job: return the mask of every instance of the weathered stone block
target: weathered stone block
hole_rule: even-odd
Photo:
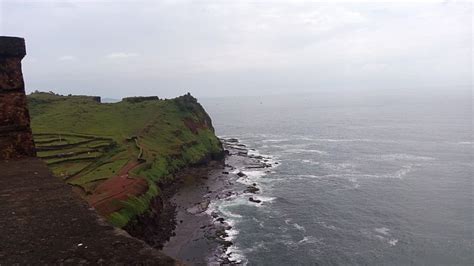
[[[24,85],[22,73],[21,68],[21,58],[6,58],[0,56],[0,93],[8,91],[24,91]]]
[[[21,67],[21,60],[26,53],[24,39],[13,37],[0,37],[0,160],[36,156],[31,129],[26,97],[24,90],[24,84]]]
[[[0,127],[5,126],[14,125],[29,126],[30,122],[27,107],[27,100],[25,94],[20,92],[13,92],[6,94],[0,94]]]
[[[32,136],[30,132],[11,132],[13,133],[0,134],[0,160],[16,159],[23,157],[32,157],[36,156],[36,154],[33,141]]]

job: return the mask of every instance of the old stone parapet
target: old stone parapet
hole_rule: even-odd
[[[27,105],[27,101],[24,88],[24,84],[21,66],[21,60],[26,54],[25,42],[23,38],[0,36],[0,160],[11,159],[34,156],[36,155],[33,139],[30,126],[30,119]]]

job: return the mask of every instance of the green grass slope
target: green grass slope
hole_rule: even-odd
[[[134,217],[147,211],[150,200],[160,194],[159,184],[170,181],[174,173],[184,167],[199,164],[222,157],[222,145],[215,135],[211,120],[201,105],[189,94],[169,100],[163,100],[156,97],[130,98],[118,103],[101,104],[94,97],[78,96],[62,96],[49,93],[32,93],[28,98],[32,127],[39,156],[45,160],[54,174],[82,190],[86,198],[93,196],[97,187],[103,182],[116,175],[127,165],[138,162],[140,163],[129,172],[130,177],[147,179],[148,191],[140,195],[128,195],[126,200],[120,200],[120,208],[112,213],[104,213],[111,223],[121,227],[130,222]]]

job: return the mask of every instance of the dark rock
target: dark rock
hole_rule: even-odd
[[[245,177],[246,175],[242,172],[240,170],[237,174],[237,176],[241,177]]]
[[[227,171],[223,171],[222,174],[229,174],[229,172]]]
[[[254,194],[259,191],[259,190],[260,189],[255,186],[248,186],[244,191],[244,193],[254,193]]]
[[[263,201],[256,199],[255,200],[252,196],[251,198],[250,196],[249,201],[256,203],[260,203]]]
[[[238,139],[234,138],[230,138],[226,140],[227,142],[232,143],[238,143]]]
[[[218,218],[215,220],[221,223],[223,223],[225,219],[221,217],[219,218]]]

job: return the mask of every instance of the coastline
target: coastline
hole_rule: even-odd
[[[248,148],[236,139],[232,138],[228,139],[221,139],[225,150],[225,165],[212,165],[189,169],[180,173],[179,186],[169,200],[170,204],[174,206],[175,210],[174,220],[175,226],[169,240],[163,244],[162,252],[187,264],[239,264],[245,262],[240,256],[236,256],[232,241],[233,237],[237,234],[232,220],[219,210],[219,205],[225,202],[230,202],[238,197],[245,197],[252,204],[260,205],[263,201],[258,198],[259,190],[258,185],[245,172],[252,172],[259,171],[263,175],[269,172],[271,168],[276,166],[279,162],[273,162],[267,157],[259,155],[253,150]]]

